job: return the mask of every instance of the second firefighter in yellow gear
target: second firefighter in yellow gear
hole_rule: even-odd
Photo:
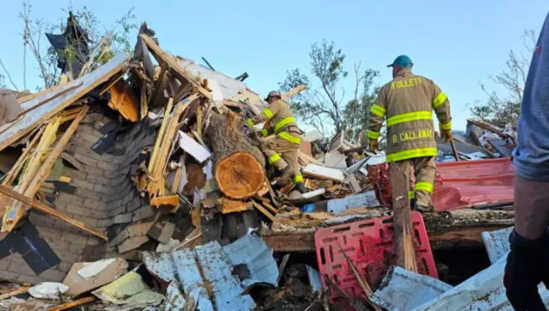
[[[263,122],[268,121],[270,125],[267,129],[263,129],[260,133],[265,138],[262,138],[261,149],[268,159],[268,163],[282,172],[282,178],[291,177],[298,191],[302,193],[306,192],[298,161],[299,149],[301,142],[301,132],[298,127],[292,111],[288,105],[281,99],[281,95],[279,91],[271,91],[266,100],[270,105],[261,114],[247,120],[248,125],[252,127],[256,124]]]
[[[403,55],[396,58],[394,62],[388,67],[393,67],[393,80],[382,87],[379,91],[377,101],[370,111],[368,139],[370,139],[370,146],[376,146],[384,120],[386,120],[387,136],[387,145],[386,152],[387,162],[391,165],[398,165],[410,180],[413,173],[415,177],[415,185],[409,189],[409,197],[415,200],[418,210],[423,211],[432,210],[433,206],[431,196],[433,191],[436,171],[435,164],[435,158],[437,151],[433,121],[433,109],[438,119],[441,133],[448,142],[451,138],[451,120],[450,105],[447,95],[431,80],[422,76],[414,75],[411,70],[413,63],[409,57]]]

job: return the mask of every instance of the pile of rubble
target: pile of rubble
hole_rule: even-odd
[[[182,57],[174,57],[161,49],[153,31],[144,24],[140,29],[133,58],[119,54],[91,73],[67,72],[67,76],[81,76],[35,94],[15,94],[22,109],[13,120],[0,127],[0,169],[5,172],[0,190],[3,204],[2,237],[0,244],[0,278],[9,282],[0,287],[0,310],[63,310],[78,306],[103,310],[317,310],[342,305],[360,310],[410,310],[424,303],[445,303],[457,289],[439,280],[445,265],[435,261],[433,249],[483,244],[480,232],[509,227],[512,223],[512,167],[508,158],[469,161],[476,158],[462,151],[452,163],[439,164],[434,194],[435,211],[431,213],[406,212],[410,226],[403,231],[392,200],[395,180],[389,180],[384,153],[372,154],[345,139],[341,133],[327,142],[316,132],[305,133],[298,156],[308,193],[301,195],[291,185],[283,185],[267,166],[256,137],[246,126],[244,119],[262,112],[266,104],[243,83],[247,73],[234,79]],[[483,136],[476,142],[458,142],[458,149],[466,145],[492,158],[508,155],[496,138]],[[470,121],[469,137],[478,137],[477,128],[494,132],[506,143],[513,141],[513,136],[482,123]],[[411,253],[400,254],[402,237],[413,247]],[[317,258],[301,259],[290,252],[314,252]],[[303,89],[304,85],[282,96],[286,101]],[[85,62],[78,67],[79,71],[91,67]]]

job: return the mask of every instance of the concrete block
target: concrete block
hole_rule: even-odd
[[[137,248],[149,241],[149,237],[145,235],[141,236],[139,236],[130,238],[124,241],[122,244],[118,245],[118,252],[121,253],[121,254]]]
[[[113,220],[113,223],[116,224],[128,223],[131,222],[133,217],[133,213],[128,213],[124,214],[116,215]]]
[[[142,220],[150,217],[154,215],[154,213],[153,208],[149,205],[145,205],[138,209],[134,212],[133,220],[134,222]]]

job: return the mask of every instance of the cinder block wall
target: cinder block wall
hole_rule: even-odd
[[[152,209],[147,203],[139,197],[133,184],[130,179],[130,171],[144,147],[152,150],[155,140],[154,131],[141,122],[119,136],[116,143],[117,155],[105,153],[100,155],[90,149],[103,135],[99,130],[103,125],[113,121],[102,113],[91,113],[81,124],[65,152],[73,156],[81,163],[80,171],[66,163],[62,174],[71,178],[70,185],[76,187],[76,191],[72,194],[61,192],[55,200],[55,208],[84,223],[105,231],[114,224],[114,218],[118,215],[131,214],[134,221],[146,209]],[[0,260],[0,279],[14,280],[36,284],[45,281],[55,281],[62,282],[74,262],[91,261],[119,256],[116,247],[109,246],[108,243],[60,220],[31,211],[29,219],[36,227],[40,234],[49,244],[61,260],[58,265],[38,275],[33,272],[19,254],[13,254]]]

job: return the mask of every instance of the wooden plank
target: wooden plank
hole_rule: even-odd
[[[80,123],[84,118],[89,108],[88,106],[84,106],[81,111],[64,133],[46,159],[38,171],[24,191],[24,196],[33,198],[36,193],[46,178],[47,178],[51,171],[53,166],[74,134]],[[4,216],[2,226],[2,232],[11,232],[23,215],[26,210],[19,204],[15,204],[15,205],[8,207]]]
[[[339,182],[342,182],[344,179],[344,175],[341,170],[319,166],[314,164],[308,164],[303,170],[303,175],[307,176],[316,177],[322,179],[327,179]]]
[[[127,59],[127,55],[119,54],[104,65],[87,75],[69,83],[58,89],[45,95],[23,103],[21,108],[24,110],[34,106],[48,97],[53,96],[66,89],[83,82],[82,86],[67,92],[61,96],[38,108],[31,113],[26,114],[21,118],[15,121],[0,127],[0,133],[7,127],[6,131],[0,134],[0,151],[11,145],[36,128],[81,98],[95,88],[109,79],[124,68]]]
[[[149,172],[152,172],[155,168],[156,163],[156,159],[158,156],[160,145],[163,140],[165,130],[167,123],[168,125],[169,118],[173,105],[173,98],[170,98],[164,114],[164,118],[161,125],[160,129],[158,133],[149,164],[148,169]]]
[[[177,195],[173,195],[171,196],[159,197],[153,198],[150,202],[151,205],[157,207],[163,205],[178,206],[179,204],[179,198]]]
[[[157,196],[159,190],[164,188],[163,183],[164,178],[163,174],[166,163],[168,159],[170,149],[177,132],[178,122],[182,114],[192,101],[198,97],[194,95],[189,98],[187,102],[178,104],[175,108],[170,120],[162,140],[162,143],[158,151],[158,155],[153,170],[151,170],[152,181],[149,185],[148,191],[151,197]]]
[[[197,109],[197,117],[196,126],[197,132],[200,138],[202,138],[202,109],[200,105],[199,105]]]
[[[262,205],[264,205],[269,210],[275,214],[277,214],[279,212],[278,209],[277,209],[271,205],[268,199],[262,198],[258,198],[262,200]]]
[[[106,241],[108,240],[107,236],[98,230],[80,221],[72,219],[67,215],[42,203],[36,201],[19,193],[4,185],[0,185],[0,193],[5,195],[16,200],[41,212],[52,216],[56,218],[64,221],[83,230],[101,238]]]
[[[8,298],[16,296],[22,294],[27,293],[30,287],[22,287],[20,288],[10,292],[0,295],[0,301],[4,300]]]
[[[245,202],[237,200],[232,200],[225,198],[218,198],[217,202],[222,208],[222,213],[225,214],[237,212],[241,212],[249,210],[252,207],[246,202]]]
[[[283,100],[287,100],[305,90],[306,88],[307,90],[307,85],[303,84],[292,89],[286,93],[282,95],[281,99]]]
[[[415,272],[418,270],[417,265],[413,240],[410,203],[408,193],[410,182],[403,171],[396,165],[390,165],[390,174],[392,194],[392,204],[394,215],[394,233],[396,260],[397,265],[405,269]]]
[[[172,193],[177,193],[179,192],[179,188],[181,181],[182,174],[183,170],[182,166],[181,166],[176,169],[176,170],[174,178],[174,182],[171,189]],[[185,165],[184,161],[181,165]]]
[[[108,104],[112,109],[118,111],[124,118],[133,122],[139,121],[140,117],[138,102],[136,97],[128,86],[127,82],[123,80],[120,80],[110,88],[111,94],[111,99]]]
[[[191,84],[198,92],[208,99],[212,99],[212,94],[198,83],[196,78],[179,65],[175,57],[172,56],[163,51],[150,37],[144,34],[141,34],[140,37],[145,43],[149,48],[151,52],[155,57],[159,63],[166,64],[170,67],[170,71],[180,80],[185,80]]]
[[[70,91],[82,86],[83,82],[78,83],[80,84],[74,85],[72,86],[59,92],[53,96],[43,100],[31,107],[22,111],[18,114],[18,118],[28,113],[57,98],[60,97]]]
[[[48,309],[48,311],[60,311],[65,310],[82,305],[88,303],[95,301],[95,297],[91,296],[83,298],[77,300],[65,303]]]
[[[274,221],[274,216],[268,212],[265,208],[256,202],[254,201],[252,201],[255,208],[272,221]]]
[[[160,100],[160,97],[163,92],[164,88],[163,87],[163,83],[164,77],[169,67],[165,64],[161,64],[161,70],[159,76],[157,80],[154,84],[154,90],[149,102],[149,105],[152,105],[156,103]]]
[[[23,162],[25,162],[30,153],[35,146],[38,142],[40,138],[44,131],[45,127],[41,127],[30,142],[12,168],[8,173],[2,184],[5,185],[11,185],[23,167]]]

